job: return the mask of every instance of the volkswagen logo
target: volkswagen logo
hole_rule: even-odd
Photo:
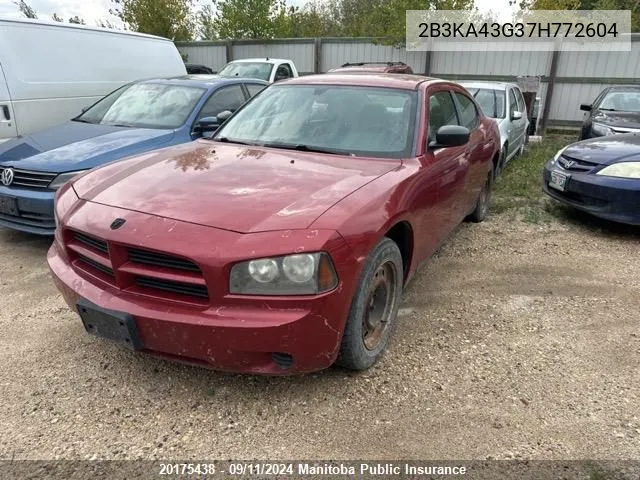
[[[568,169],[572,167],[576,162],[574,161],[568,161],[564,163],[564,167]]]
[[[12,168],[4,168],[0,174],[0,182],[5,186],[9,186],[12,184],[14,177],[14,172]]]

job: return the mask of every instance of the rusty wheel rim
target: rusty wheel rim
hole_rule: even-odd
[[[369,287],[363,319],[362,330],[362,337],[364,345],[367,350],[375,350],[380,344],[391,324],[391,316],[396,299],[397,293],[397,274],[395,266],[392,262],[386,262],[379,266],[374,275]]]

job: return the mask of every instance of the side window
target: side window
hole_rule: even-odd
[[[278,67],[275,74],[275,78],[276,80],[280,80],[293,77],[293,73],[289,65],[287,64],[282,64],[278,66]]]
[[[516,98],[513,89],[509,89],[509,112],[510,118],[512,118],[514,111],[518,111],[518,107]]]
[[[250,98],[254,96],[265,88],[265,85],[247,83],[245,85],[248,91]]]
[[[522,93],[520,89],[519,88],[514,90],[516,90],[516,95],[518,103],[518,110],[522,112],[524,116],[524,114],[526,107],[524,98]]]
[[[478,114],[474,102],[465,95],[457,92],[454,92],[459,105],[459,112],[460,124],[465,127],[471,130],[475,128],[478,124]]]
[[[224,87],[215,91],[206,102],[203,107],[198,116],[198,119],[205,117],[215,116],[226,110],[234,111],[242,105],[246,100],[240,85],[231,85],[233,86]]]
[[[439,128],[445,125],[457,125],[459,124],[453,99],[450,92],[437,92],[430,96],[429,101],[429,120],[428,132],[429,140],[435,140],[436,133]]]

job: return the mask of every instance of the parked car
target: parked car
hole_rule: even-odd
[[[191,64],[185,64],[186,69],[188,74],[212,74],[214,73],[212,69],[208,67],[203,65]]]
[[[580,110],[587,112],[581,128],[580,139],[585,139],[617,134],[640,132],[640,85],[629,85],[608,87],[601,92],[592,104],[580,104]]]
[[[215,116],[224,111],[237,109],[248,98],[267,86],[267,82],[249,79],[230,79],[213,76],[185,76],[180,78],[151,80],[132,83],[116,90],[65,124],[11,140],[0,145],[0,226],[42,235],[53,235],[55,228],[53,205],[55,191],[67,181],[76,175],[94,167],[129,156],[190,141],[216,129],[219,121]]]
[[[346,63],[337,68],[329,70],[329,73],[333,73],[338,72],[342,73],[349,72],[372,73],[389,73],[412,74],[414,73],[411,67],[403,62],[359,62],[357,63]]]
[[[587,212],[595,216],[616,222],[640,226],[640,160],[640,136],[636,134],[621,134],[613,136],[600,137],[577,142],[562,149],[546,164],[543,175],[544,191],[553,198],[573,208]]]
[[[283,59],[276,59],[275,58],[252,58],[235,60],[228,63],[220,70],[219,75],[227,77],[236,77],[255,78],[267,81],[272,83],[290,78],[295,78],[299,76],[298,72],[292,60]]]
[[[523,153],[527,139],[527,132],[529,124],[525,101],[520,88],[515,84],[496,82],[460,82],[474,97],[481,107],[486,115],[496,120],[499,127],[501,140],[501,150],[500,159],[494,171],[496,178],[509,161]]]
[[[144,78],[171,77],[187,74],[184,63],[172,41],[159,37],[125,31],[97,28],[57,22],[46,22],[24,19],[0,19],[0,142],[22,135],[28,134],[63,123],[78,113],[82,107],[92,104],[115,89],[130,82]]]
[[[57,192],[56,213],[58,228],[47,261],[66,302],[79,314],[88,332],[140,351],[228,371],[277,374],[322,370],[335,362],[356,371],[370,367],[383,354],[395,325],[403,287],[421,265],[465,217],[478,222],[486,217],[492,182],[492,160],[499,155],[499,132],[494,121],[485,117],[469,93],[452,81],[392,75],[311,75],[269,86],[232,115],[210,139],[203,139],[107,165],[73,179]]]

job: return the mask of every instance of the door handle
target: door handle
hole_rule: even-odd
[[[2,108],[4,116],[7,121],[11,120],[10,112],[8,106],[6,105],[2,105]]]

